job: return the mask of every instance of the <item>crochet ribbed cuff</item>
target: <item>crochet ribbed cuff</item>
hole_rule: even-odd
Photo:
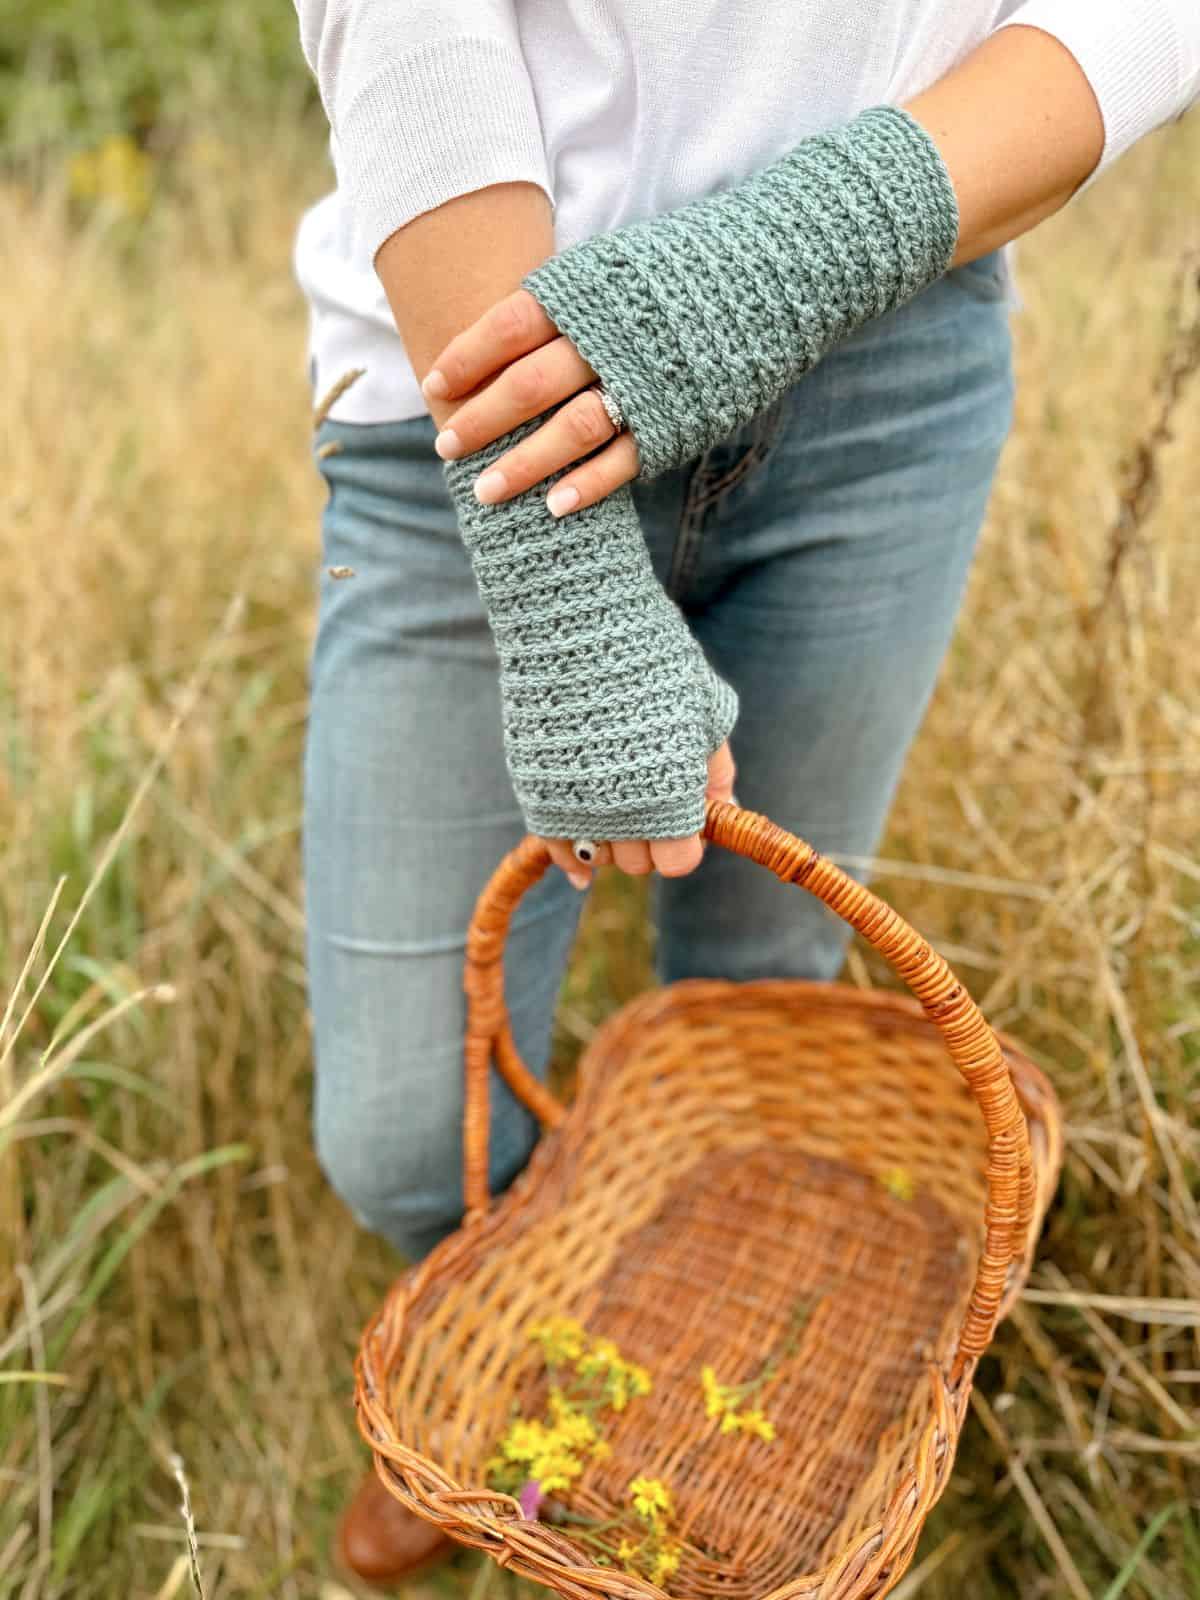
[[[864,112],[844,127],[806,139],[787,156],[735,187],[661,216],[593,237],[545,261],[523,283],[614,393],[639,449],[642,477],[649,478],[701,454],[770,404],[853,330],[905,302],[947,270],[958,240],[958,205],[949,175],[934,142],[916,121],[900,109],[884,105]]]
[[[530,832],[552,838],[610,840],[684,837],[700,831],[704,823],[708,757],[728,736],[737,717],[737,695],[713,670],[654,573],[628,486],[565,519],[555,519],[545,507],[546,483],[500,505],[480,505],[471,488],[474,478],[545,420],[543,415],[469,457],[445,464],[444,471],[498,652],[506,756],[513,787]]]

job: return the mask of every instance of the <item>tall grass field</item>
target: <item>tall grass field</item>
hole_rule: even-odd
[[[311,1057],[302,962],[299,784],[322,495],[312,461],[302,305],[290,271],[298,212],[329,183],[324,132],[283,7],[125,4],[17,5],[0,57],[5,149],[0,179],[0,1015],[0,1600],[181,1600],[195,1592],[181,1475],[206,1599],[347,1600],[328,1555],[335,1514],[365,1465],[350,1406],[355,1339],[398,1264],[356,1225],[322,1180],[310,1148]],[[948,956],[994,1023],[1016,1035],[1056,1082],[1068,1117],[1066,1167],[1029,1288],[985,1361],[954,1477],[898,1594],[905,1600],[1192,1600],[1200,1580],[1200,120],[1152,138],[1020,248],[1019,407],[960,629],[882,845],[875,886]],[[648,982],[651,941],[638,888],[604,882],[562,995],[557,1050],[565,1069],[601,1019]],[[467,1555],[409,1585],[413,1596],[513,1600],[517,1582]],[[891,981],[866,950],[852,951],[847,978],[865,986]]]

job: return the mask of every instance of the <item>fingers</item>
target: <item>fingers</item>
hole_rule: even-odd
[[[638,475],[640,459],[636,443],[627,431],[614,438],[614,429],[596,393],[588,391],[563,408],[512,451],[503,456],[474,482],[476,496],[484,504],[500,503],[536,485],[609,438],[612,442],[580,467],[559,480],[546,496],[547,507],[554,516],[563,516],[601,500]]]
[[[685,839],[645,841],[622,841],[597,846],[596,860],[589,866],[582,865],[574,856],[571,842],[563,840],[546,840],[552,859],[564,872],[575,887],[585,889],[590,886],[593,868],[612,864],[628,875],[643,876],[654,870],[671,877],[685,875],[699,865],[703,852],[699,834]]]
[[[435,450],[444,459],[455,459],[472,453],[581,390],[594,379],[594,373],[569,340],[560,337],[509,366],[478,393],[473,395],[448,416],[435,441]],[[595,432],[589,448],[594,448],[614,432],[601,406],[597,405],[607,429]],[[587,413],[571,419],[580,429],[580,444],[585,443],[586,424],[595,419]],[[550,422],[559,422],[558,413]]]
[[[642,876],[655,870],[665,877],[682,877],[694,871],[703,859],[705,843],[700,834],[684,838],[646,841],[619,841],[597,845],[595,860],[587,867],[574,857],[572,841],[546,840],[553,861],[561,868],[576,888],[585,889],[591,885],[593,868],[611,864],[629,875]],[[706,796],[710,801],[732,802],[736,768],[728,740],[709,758]]]
[[[446,347],[421,386],[429,401],[469,396],[445,421],[434,442],[439,457],[451,461],[473,454],[531,418],[558,407],[545,423],[476,479],[475,493],[482,504],[500,504],[578,462],[585,463],[564,476],[547,495],[547,508],[558,517],[594,504],[636,477],[641,463],[636,443],[628,430],[618,435],[597,393],[589,387],[597,375],[570,340],[560,334],[534,298],[522,289],[499,303]]]
[[[582,891],[591,886],[594,868],[612,864],[612,847],[606,843],[597,844],[595,856],[590,864],[581,863],[574,855],[573,841],[561,840],[546,840],[551,859],[565,874],[574,887]]]
[[[631,875],[640,876],[648,874],[652,869],[652,862],[650,846],[646,841],[617,841],[612,844],[613,863],[621,870]]]
[[[685,876],[696,869],[703,858],[705,843],[700,834],[689,838],[651,842],[650,849],[654,867],[665,877]],[[709,758],[706,797],[710,801],[727,802],[732,800],[736,770],[728,740]]]
[[[546,505],[553,515],[562,516],[599,502],[616,489],[636,478],[640,467],[640,457],[636,443],[629,432],[623,432],[605,449],[558,481],[547,495]],[[538,437],[544,428],[528,442]]]
[[[498,302],[445,347],[424,379],[422,389],[426,399],[443,400],[467,394],[495,373],[557,336],[557,328],[531,294],[523,289],[519,289]]]
[[[562,870],[573,887],[581,891],[586,890],[592,882],[592,867],[579,862],[574,855],[571,842],[564,840],[545,840],[553,863]]]
[[[656,841],[650,844],[650,853],[655,869],[665,877],[679,877],[687,875],[698,867],[703,857],[703,845],[699,834],[688,838]]]

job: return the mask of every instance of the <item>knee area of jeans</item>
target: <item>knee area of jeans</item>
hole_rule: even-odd
[[[377,1122],[318,1114],[315,1123],[315,1145],[318,1161],[331,1187],[364,1228],[387,1239],[404,1255],[417,1260],[462,1219],[461,1165],[448,1139],[445,1161],[430,1163],[428,1130],[395,1126],[382,1133]]]
[[[317,1159],[331,1187],[364,1228],[385,1238],[407,1258],[418,1260],[461,1222],[463,1213],[462,1158],[457,1111],[450,1117],[441,1135],[408,1120],[384,1129],[376,1116],[354,1117],[317,1110],[314,1130]],[[537,1139],[536,1126],[527,1112],[501,1117],[501,1132],[491,1140],[489,1185],[493,1194],[501,1194],[524,1167]]]

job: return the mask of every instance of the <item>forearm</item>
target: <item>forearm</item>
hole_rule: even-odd
[[[642,476],[651,477],[699,454],[766,406],[856,328],[899,307],[953,266],[994,249],[1065,203],[1096,166],[1104,150],[1104,120],[1088,78],[1064,44],[1036,27],[1011,28],[995,35],[958,68],[908,105],[871,107],[850,122],[802,141],[781,159],[736,186],[644,223],[631,224],[553,257],[525,278],[524,286],[616,397],[637,444]]]
[[[1095,95],[1074,57],[1057,40],[1037,29],[1015,27],[993,36],[956,69],[904,106],[932,136],[953,181],[961,216],[955,264],[972,260],[1025,231],[1064,205],[1097,165],[1103,146],[1103,125]],[[552,254],[554,246],[550,204],[544,191],[532,183],[505,183],[461,195],[410,221],[384,242],[375,263],[409,358],[420,378],[455,334],[519,285],[524,275]],[[439,422],[456,407],[434,400],[429,408]]]
[[[1063,206],[1096,168],[1104,149],[1104,124],[1095,93],[1074,56],[1056,38],[1034,27],[1009,27],[992,36],[964,62],[904,107],[931,135],[950,174],[959,205],[959,238],[953,265],[972,261],[1022,234]]]
[[[553,251],[553,228],[549,198],[536,184],[504,183],[459,196],[419,216],[391,235],[377,254],[374,262],[411,364],[420,380],[449,339],[522,282],[523,275],[546,259]],[[439,426],[453,410],[456,403],[429,399],[429,409]]]
[[[446,466],[446,483],[497,649],[506,755],[515,794],[531,831],[556,840],[657,841],[645,859],[665,870],[688,871],[699,859],[709,757],[725,741],[736,715],[736,696],[713,672],[655,576],[628,489],[564,527],[551,516],[541,496],[533,492],[502,506],[483,505],[472,491],[475,476],[535,425],[529,422],[501,440]],[[449,335],[478,316],[553,251],[552,220],[547,197],[536,185],[512,184],[472,192],[420,216],[390,236],[374,262],[414,369],[422,377]],[[429,398],[431,413],[440,424],[454,403]]]
[[[489,502],[512,497],[578,461],[558,487],[556,510],[573,515],[639,474],[647,478],[698,455],[766,406],[855,328],[896,308],[949,269],[995,250],[1061,208],[1090,178],[1200,97],[1200,5],[1190,0],[1023,0],[983,45],[944,78],[900,107],[872,107],[842,127],[811,137],[759,173],[678,209],[583,240],[551,259],[436,356],[438,393],[462,399],[438,445],[444,455],[476,449],[530,416],[529,396],[567,402],[523,447],[501,459],[481,492]],[[627,430],[596,454],[601,418],[587,389],[598,376],[622,409]],[[516,313],[529,323],[523,346],[496,337]]]

